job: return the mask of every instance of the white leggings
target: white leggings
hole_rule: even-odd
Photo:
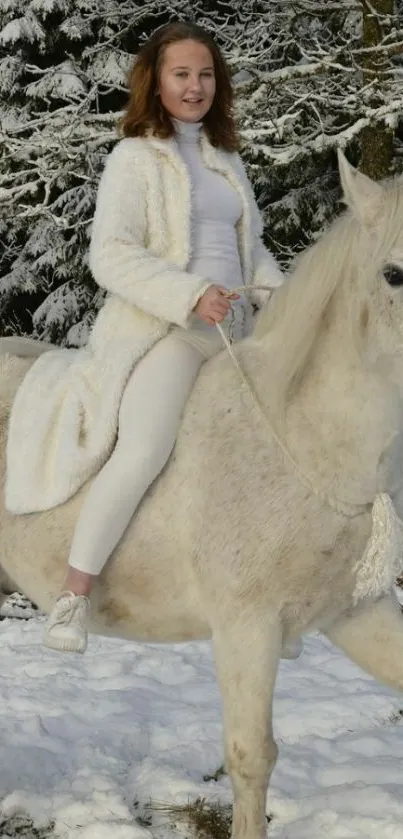
[[[184,407],[202,363],[222,347],[217,331],[207,337],[188,334],[176,327],[167,337],[162,339],[140,360],[128,381],[121,402],[117,443],[112,455],[94,480],[83,505],[74,534],[68,565],[78,570],[93,575],[99,574],[124,532],[145,492],[163,468],[174,446]]]

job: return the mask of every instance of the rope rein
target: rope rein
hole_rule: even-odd
[[[338,513],[350,518],[355,517],[369,511],[370,504],[346,504],[330,494],[318,490],[310,479],[301,469],[298,463],[273,426],[262,401],[247,373],[243,370],[240,363],[233,350],[232,340],[228,338],[220,323],[216,323],[216,327],[219,332],[225,347],[232,361],[238,372],[241,381],[247,388],[252,396],[256,406],[268,425],[271,434],[286,458],[291,464],[301,482],[318,498],[326,503]],[[227,294],[250,292],[256,290],[262,290],[270,293],[269,300],[273,290],[266,286],[254,285],[246,285],[233,288]],[[229,328],[230,335],[234,317],[234,310],[231,305],[232,321]]]

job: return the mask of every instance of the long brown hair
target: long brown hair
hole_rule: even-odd
[[[157,29],[148,41],[140,48],[129,75],[130,98],[124,115],[118,125],[121,134],[126,137],[144,136],[150,133],[160,138],[167,138],[174,135],[174,128],[169,115],[156,94],[159,76],[165,50],[169,44],[184,40],[192,40],[204,44],[209,50],[213,59],[216,81],[216,93],[211,107],[203,119],[204,129],[211,144],[231,152],[235,151],[240,147],[233,112],[233,92],[230,73],[220,50],[209,33],[198,25],[191,23],[177,22],[168,24]]]

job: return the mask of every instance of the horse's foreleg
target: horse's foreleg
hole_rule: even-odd
[[[18,587],[13,584],[10,578],[6,573],[0,565],[0,607],[10,594],[18,591]]]
[[[394,595],[388,595],[377,601],[359,604],[354,611],[325,630],[325,633],[333,643],[345,651],[350,658],[377,679],[391,686],[396,689],[403,690],[403,616],[399,605]]]
[[[213,639],[217,670],[223,705],[226,766],[234,790],[233,839],[263,839],[266,835],[267,827],[265,809],[268,782],[276,761],[277,748],[273,740],[271,720],[272,696],[281,646],[281,631],[279,626],[269,624],[267,614],[242,611],[234,617],[239,606],[233,604],[232,613],[225,617],[220,613],[220,625],[214,628]]]
[[[13,593],[19,591],[18,587],[14,584],[8,574],[4,570],[0,565],[0,593],[5,596]]]

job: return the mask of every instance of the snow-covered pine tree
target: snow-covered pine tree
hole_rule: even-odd
[[[242,80],[238,86],[238,110],[244,143],[244,154],[266,215],[266,229],[280,252],[295,251],[311,241],[334,214],[339,195],[338,178],[334,151],[337,147],[348,148],[350,157],[372,176],[382,176],[393,171],[394,149],[390,141],[402,112],[401,75],[397,71],[396,57],[402,56],[403,38],[402,0],[398,9],[393,0],[296,0],[275,0],[269,3],[242,3],[242,13],[233,36],[232,53]],[[383,143],[390,156],[383,155],[383,168],[377,172],[369,168],[367,146],[362,156],[364,139],[376,136],[376,148]],[[373,65],[382,65],[383,75],[370,71],[370,60]],[[251,12],[251,25],[242,26],[248,8]]]
[[[223,48],[233,72],[237,91],[237,109],[243,142],[243,153],[265,215],[268,243],[286,258],[312,239],[334,213],[339,193],[334,151],[337,145],[347,147],[358,162],[363,129],[369,127],[383,133],[385,126],[394,129],[401,109],[399,50],[403,41],[403,24],[393,0],[213,0],[85,0],[2,0],[0,11],[0,119],[2,146],[0,165],[0,334],[23,331],[58,343],[79,344],[86,340],[91,319],[104,298],[89,276],[86,257],[97,184],[105,156],[116,140],[115,123],[126,97],[126,72],[139,44],[159,25],[173,19],[194,19],[211,30]],[[363,13],[377,16],[377,35],[371,47],[371,60],[382,54],[384,75],[378,87],[364,75]],[[374,8],[383,2],[393,5],[393,14]]]
[[[98,181],[105,157],[115,139],[116,114],[125,99],[126,76],[131,56],[137,47],[139,32],[148,31],[165,19],[156,2],[144,3],[86,0],[6,0],[0,7],[0,117],[2,148],[0,163],[0,234],[3,247],[0,257],[0,333],[26,332],[47,340],[75,345],[85,342],[95,312],[104,299],[92,280],[85,259]]]
[[[394,0],[373,0],[364,3],[363,18],[363,53],[362,58],[363,80],[366,85],[366,102],[371,109],[376,109],[380,104],[381,108],[389,95],[395,94],[397,100],[400,94],[402,81],[393,60],[395,55],[403,54],[403,41],[398,47],[394,34],[394,27],[397,9]],[[398,111],[391,118],[391,124],[370,123],[363,128],[360,138],[362,169],[373,178],[380,179],[390,174],[394,145],[394,136],[398,121]]]

